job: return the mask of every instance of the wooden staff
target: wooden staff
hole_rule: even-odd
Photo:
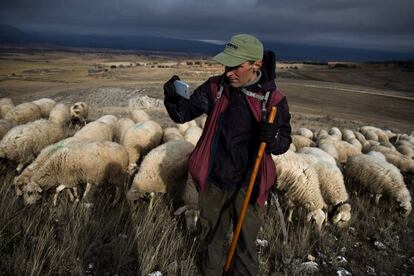
[[[252,173],[251,174],[249,183],[248,187],[243,203],[240,213],[239,218],[234,234],[233,238],[223,271],[226,273],[229,271],[235,251],[242,226],[246,212],[257,175],[264,153],[266,146],[266,142],[261,142]],[[268,123],[273,123],[276,116],[277,108],[272,106],[271,112],[268,118]]]

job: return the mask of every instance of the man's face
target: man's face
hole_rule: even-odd
[[[230,83],[231,86],[236,88],[240,87],[249,82],[254,80],[255,79],[257,75],[257,71],[252,63],[248,61],[245,62],[235,67],[225,67],[225,74],[228,79],[229,79]]]

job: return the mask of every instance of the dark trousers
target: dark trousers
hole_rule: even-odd
[[[227,235],[232,221],[234,230],[236,226],[240,210],[244,199],[246,189],[228,190],[221,189],[212,183],[208,183],[207,190],[199,194],[200,219],[201,231],[199,237],[200,241],[200,245],[198,249],[198,266],[200,275],[212,275],[217,276],[222,274],[223,269],[228,252]],[[255,243],[260,226],[263,221],[263,209],[253,204],[249,204],[244,220],[233,261],[232,271],[231,275],[258,275],[258,263],[257,252]]]

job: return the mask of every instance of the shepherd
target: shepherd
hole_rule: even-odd
[[[256,37],[246,34],[240,34],[232,37],[222,52],[215,56],[213,60],[225,66],[223,75],[213,76],[194,90],[189,99],[179,96],[173,83],[180,78],[175,75],[164,84],[165,105],[172,120],[177,123],[185,123],[204,114],[208,116],[201,136],[189,159],[189,170],[199,189],[200,229],[198,238],[200,242],[197,252],[199,275],[221,275],[226,260],[227,250],[227,235],[231,227],[236,227],[256,158],[261,143],[266,143],[267,147],[259,165],[257,175],[244,217],[244,221],[236,248],[231,271],[232,275],[257,275],[259,266],[255,241],[265,217],[264,205],[276,180],[276,168],[270,156],[282,154],[288,150],[291,142],[291,132],[289,107],[285,95],[277,89],[275,81],[275,54],[271,51],[264,51],[263,45]],[[277,108],[276,119],[271,123],[266,120],[273,106]]]

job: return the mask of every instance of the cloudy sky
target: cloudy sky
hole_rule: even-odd
[[[25,30],[60,33],[81,33],[137,35],[151,35],[201,40],[227,40],[233,35],[239,33],[250,33],[264,40],[271,41],[315,45],[387,50],[406,52],[414,52],[414,0],[259,0],[150,0],[146,1],[134,0],[1,0],[0,5],[0,23],[13,25]]]

